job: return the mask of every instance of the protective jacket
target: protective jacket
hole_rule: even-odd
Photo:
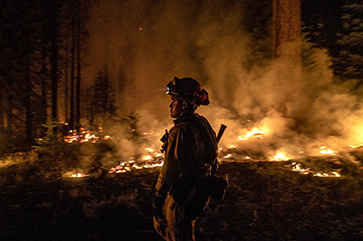
[[[193,114],[186,116],[181,116],[174,121],[174,125],[170,130],[168,136],[166,148],[164,164],[159,175],[156,186],[156,190],[162,192],[170,192],[177,188],[175,185],[179,185],[178,182],[185,177],[192,179],[199,179],[207,175],[210,168],[210,164],[217,158],[217,147],[216,134],[207,120],[203,117],[197,114]]]
[[[153,205],[157,207],[162,207],[161,214],[154,216],[154,226],[158,233],[166,240],[174,241],[183,240],[195,240],[194,231],[195,221],[208,205],[209,201],[210,192],[206,184],[206,176],[210,175],[211,163],[217,158],[217,144],[215,132],[205,118],[196,114],[182,115],[174,121],[174,125],[163,139],[167,139],[164,144],[165,154],[164,164],[157,180],[156,187],[156,200]]]

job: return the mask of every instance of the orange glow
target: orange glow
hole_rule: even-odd
[[[224,156],[224,158],[228,158],[232,157],[232,154],[226,154],[228,155]]]
[[[284,153],[280,152],[278,152],[274,157],[275,160],[278,161],[286,161],[290,159],[291,158],[287,158]]]
[[[321,149],[320,152],[322,154],[324,154],[337,155],[335,154],[339,152],[335,151],[331,150],[333,149],[326,149],[326,146],[323,146],[319,148]]]
[[[241,141],[241,140],[243,141],[247,140],[251,138],[258,138],[262,139],[264,138],[264,134],[265,132],[256,127],[254,128],[249,132],[247,134],[238,136],[238,140]]]

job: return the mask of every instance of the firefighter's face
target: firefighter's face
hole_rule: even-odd
[[[186,105],[185,101],[178,99],[174,97],[171,97],[171,102],[169,106],[170,110],[170,114],[172,118],[177,118],[181,116],[185,111],[186,107]]]

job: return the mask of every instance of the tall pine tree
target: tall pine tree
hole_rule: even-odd
[[[359,3],[356,3],[343,6],[342,12],[343,12],[342,18],[341,18],[343,26],[343,32],[339,35],[338,46],[340,47],[339,56],[333,59],[334,63],[333,67],[336,74],[340,76],[344,80],[351,80],[353,79],[357,81],[357,87],[363,85],[363,2]]]
[[[91,123],[94,124],[93,122],[95,119],[100,120],[102,125],[111,118],[116,116],[116,111],[117,109],[115,97],[112,86],[109,80],[107,72],[107,68],[104,70],[99,71],[98,75],[94,82],[93,87],[93,91],[91,111]]]

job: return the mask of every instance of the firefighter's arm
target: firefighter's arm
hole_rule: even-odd
[[[169,134],[167,152],[166,150],[165,156],[164,163],[158,178],[156,186],[156,190],[160,192],[165,193],[169,192],[171,186],[178,177],[179,177],[180,171],[179,167],[178,162],[175,157],[175,154],[177,147],[178,140],[180,135],[180,131],[177,129],[172,129]]]

